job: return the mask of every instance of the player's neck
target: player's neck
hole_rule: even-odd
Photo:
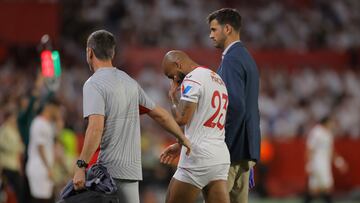
[[[199,67],[200,67],[200,65],[194,62],[191,62],[188,67],[189,67],[189,70],[185,71],[188,72],[186,74],[190,73],[190,72]]]
[[[230,36],[226,39],[224,43],[224,46],[223,50],[224,50],[234,42],[239,41],[240,39],[240,35],[232,35]]]
[[[102,61],[98,60],[99,61],[94,62],[94,66],[93,67],[95,73],[98,69],[103,68],[109,68],[113,67],[111,60],[106,61]]]
[[[43,119],[44,119],[48,121],[52,120],[51,119],[51,117],[49,113],[45,111],[40,115]]]

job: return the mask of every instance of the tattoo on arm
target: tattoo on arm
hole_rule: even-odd
[[[192,115],[186,115],[188,111],[192,108],[192,104],[191,102],[183,101],[181,100],[179,104],[180,105],[175,105],[174,103],[171,109],[173,115],[177,123],[182,123],[183,119],[187,116],[192,117]]]
[[[186,109],[187,110],[190,106],[190,102],[187,102],[181,101],[179,105],[179,110],[181,117],[185,116]]]

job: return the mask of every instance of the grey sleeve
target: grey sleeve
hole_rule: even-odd
[[[145,107],[147,109],[152,110],[154,109],[156,105],[155,104],[145,92],[141,87],[142,86],[138,85],[139,102],[139,104],[141,107]]]
[[[100,93],[98,89],[91,83],[90,82],[86,82],[84,85],[83,90],[83,117],[85,118],[89,116],[94,114],[103,115],[105,116],[105,103],[104,98]]]

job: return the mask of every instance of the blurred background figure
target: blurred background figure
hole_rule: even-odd
[[[54,164],[55,156],[54,147],[55,137],[63,127],[63,123],[60,110],[60,104],[55,101],[50,101],[45,104],[44,108],[38,116],[36,116],[31,125],[30,130],[30,139],[28,151],[28,161],[26,165],[26,173],[28,177],[31,194],[33,198],[34,203],[48,203],[54,202],[54,196],[53,192],[54,186]]]
[[[260,160],[256,167],[257,168],[256,181],[256,190],[259,196],[263,198],[265,198],[269,196],[267,189],[266,184],[268,176],[269,164],[273,161],[274,157],[274,147],[272,141],[266,135],[262,135],[260,153]]]
[[[27,91],[25,94],[21,95],[19,100],[20,100],[19,112],[17,120],[20,133],[26,147],[28,146],[29,142],[30,125],[35,116],[41,111],[42,106],[40,105],[41,95],[41,91],[43,90],[44,80],[43,76],[39,73],[37,76],[36,80],[32,89],[29,93]]]
[[[338,170],[332,170],[334,184],[331,193],[335,203],[360,202],[360,147],[360,14],[360,0],[278,0],[274,1],[256,0],[248,1],[226,0],[121,0],[20,0],[0,1],[0,126],[5,123],[6,113],[16,104],[15,111],[19,113],[17,126],[23,142],[27,147],[30,124],[47,100],[54,97],[61,101],[65,127],[54,147],[60,159],[56,158],[54,175],[56,188],[62,188],[62,183],[69,180],[60,160],[73,167],[84,139],[84,126],[82,116],[82,87],[89,75],[85,58],[86,37],[92,32],[99,29],[109,30],[116,36],[118,50],[113,63],[134,77],[153,100],[164,106],[168,105],[167,94],[169,87],[168,79],[162,75],[160,68],[162,57],[170,49],[181,49],[205,66],[217,68],[221,60],[221,53],[214,48],[210,39],[206,17],[210,12],[225,7],[236,8],[242,16],[241,40],[254,58],[260,73],[259,103],[261,136],[271,144],[270,156],[261,156],[260,163],[255,169],[255,181],[263,186],[249,192],[249,203],[265,202],[288,203],[304,201],[303,195],[308,189],[308,175],[305,169],[306,161],[306,140],[311,130],[324,116],[329,115],[336,124],[333,132],[334,148],[344,159],[349,167],[345,175]],[[163,202],[167,185],[176,168],[159,165],[158,156],[166,145],[175,142],[168,134],[157,128],[152,121],[144,116],[141,121],[142,129],[142,155],[144,180],[140,184],[141,202]],[[52,43],[52,48],[59,51],[61,60],[60,87],[51,91],[41,71],[41,59],[39,51],[39,41],[47,33]],[[0,201],[16,203],[16,196],[10,182],[1,177]],[[22,156],[27,156],[27,149]],[[20,164],[25,166],[25,159]],[[4,143],[0,138],[0,146]]]
[[[334,121],[329,117],[325,117],[311,130],[307,139],[306,148],[307,146],[306,153],[307,161],[306,170],[308,174],[308,193],[305,199],[305,203],[309,203],[314,199],[318,197],[322,198],[324,202],[329,203],[333,202],[331,194],[334,184],[332,170],[332,163],[334,163],[337,169],[338,169],[343,173],[345,173],[347,169],[347,165],[343,158],[335,152],[334,147],[334,137],[333,132],[335,125]]]
[[[19,201],[22,200],[23,195],[23,180],[22,176],[23,172],[22,167],[22,161],[25,147],[18,130],[17,121],[17,109],[15,104],[7,104],[6,111],[4,115],[4,121],[0,128],[0,167],[2,170],[3,181],[7,182],[13,191]]]

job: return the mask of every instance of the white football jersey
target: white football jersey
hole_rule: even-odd
[[[181,153],[179,163],[179,167],[188,168],[206,167],[221,164],[230,164],[230,155],[225,140],[225,122],[228,100],[227,90],[225,84],[218,74],[211,70],[203,67],[198,67],[188,74],[185,77],[181,85],[181,95],[180,100],[197,103],[197,107],[190,122],[185,127],[185,134],[192,144],[192,151],[188,157],[186,154],[186,148],[183,147]]]
[[[331,172],[331,166],[333,154],[333,134],[327,129],[321,125],[316,125],[310,132],[308,137],[307,140],[307,147],[308,149],[312,150],[312,155],[310,158],[309,162],[309,166],[311,171],[329,171],[330,174]]]

